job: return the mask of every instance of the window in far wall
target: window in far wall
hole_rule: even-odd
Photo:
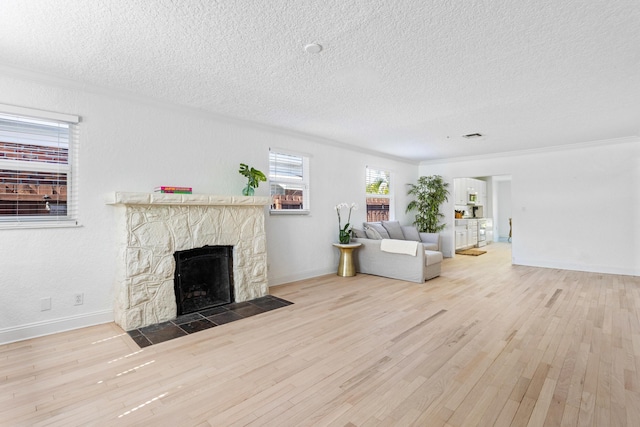
[[[72,185],[74,158],[74,145],[79,117],[12,106],[0,105],[0,227],[34,227],[76,225],[75,210],[76,200]]]
[[[270,194],[272,201],[270,209],[270,213],[281,214],[305,214],[309,213],[310,206],[309,201],[309,157],[307,156],[278,150],[270,149],[269,158],[269,178]]]
[[[390,207],[392,198],[390,182],[391,171],[366,166],[366,208],[367,222],[385,221],[390,220]]]

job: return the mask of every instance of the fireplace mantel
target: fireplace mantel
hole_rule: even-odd
[[[233,256],[234,298],[237,303],[268,295],[266,236],[264,224],[265,208],[272,200],[266,197],[226,196],[199,194],[184,194],[113,192],[105,196],[106,204],[113,206],[116,214],[117,228],[116,242],[118,251],[115,261],[116,269],[114,316],[116,323],[124,329],[129,330],[175,318],[177,313],[174,291],[175,252],[210,245],[224,245],[233,246]]]
[[[197,206],[265,206],[270,204],[272,200],[268,197],[238,196],[211,195],[203,194],[181,194],[159,193],[121,192],[112,192],[105,196],[106,204],[113,205],[192,205]]]

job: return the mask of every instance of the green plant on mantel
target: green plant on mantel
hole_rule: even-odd
[[[239,173],[247,178],[248,181],[246,187],[242,191],[243,196],[253,196],[256,188],[258,188],[260,181],[267,181],[267,179],[263,172],[260,171],[243,163],[240,163]]]
[[[440,212],[440,207],[448,198],[449,192],[447,188],[449,184],[439,175],[423,176],[419,177],[417,184],[409,184],[408,195],[412,195],[416,198],[408,204],[406,212],[417,210],[414,223],[420,232],[436,233],[442,231],[446,226],[446,224],[440,224],[440,220],[445,216]]]

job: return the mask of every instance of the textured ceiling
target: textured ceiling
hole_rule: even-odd
[[[213,113],[310,134],[332,141],[418,161],[528,149],[638,135],[640,126],[640,0],[443,0],[437,1],[411,0],[265,0],[0,0],[0,65],[49,75],[209,111]],[[318,54],[306,53],[303,46],[316,41],[325,48]],[[478,131],[486,136],[473,142],[460,136]]]

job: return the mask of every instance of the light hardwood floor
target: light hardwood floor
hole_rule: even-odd
[[[479,257],[463,256],[444,260],[442,276],[420,285],[367,275],[345,278],[328,275],[272,288],[272,294],[295,303],[290,306],[141,349],[113,323],[0,346],[0,426],[34,425],[275,426],[331,425],[338,426],[636,426],[640,425],[640,277],[511,266],[509,244],[488,245],[488,253]]]

